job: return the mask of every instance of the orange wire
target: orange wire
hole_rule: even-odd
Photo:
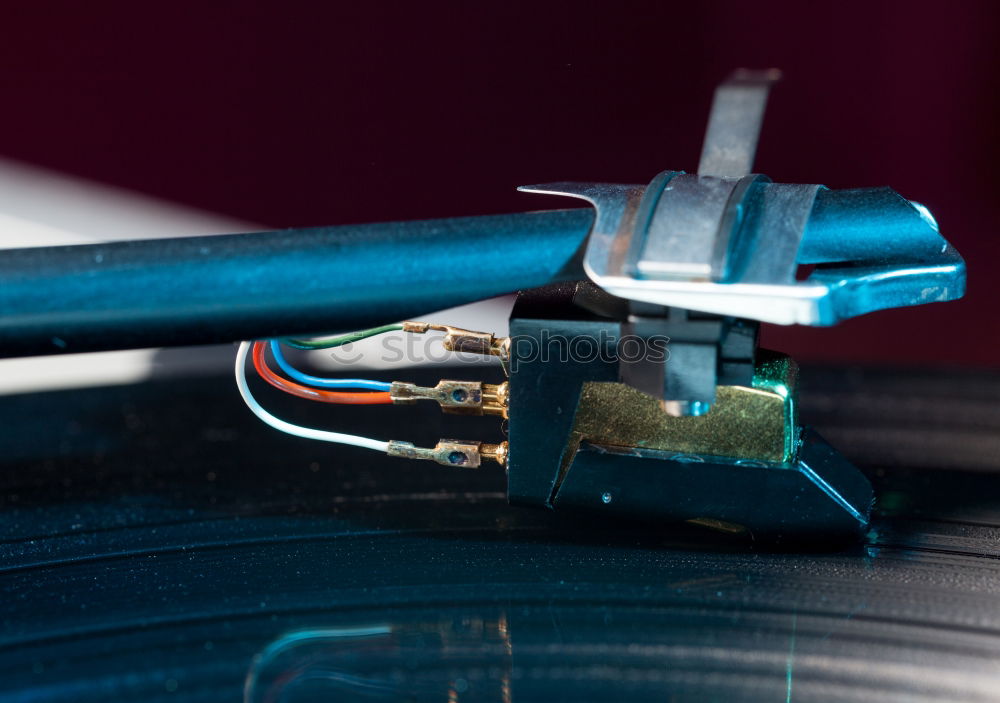
[[[296,396],[322,402],[338,404],[391,404],[392,400],[389,392],[338,392],[311,388],[286,379],[278,375],[267,366],[265,355],[266,343],[258,340],[253,345],[252,357],[254,366],[258,374],[271,385],[279,389]]]

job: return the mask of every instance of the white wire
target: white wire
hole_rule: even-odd
[[[236,358],[235,373],[237,387],[245,403],[257,417],[270,426],[278,430],[294,436],[322,441],[346,444],[384,452],[388,452],[388,443],[365,437],[321,430],[291,424],[272,415],[261,406],[250,392],[246,379],[246,359],[252,343],[244,341],[240,345]]]

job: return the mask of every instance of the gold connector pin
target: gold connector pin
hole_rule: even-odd
[[[509,358],[510,337],[497,337],[490,333],[467,330],[446,325],[441,325],[422,322],[407,321],[403,323],[403,331],[420,334],[425,333],[429,330],[446,332],[443,341],[444,348],[449,351],[474,353],[475,354],[496,356],[505,361]]]
[[[388,443],[387,455],[392,456],[413,459],[430,460],[442,465],[467,468],[479,468],[483,460],[491,460],[505,467],[508,446],[507,442],[492,444],[475,441],[457,440],[440,440],[434,448],[417,447],[408,442],[392,440]]]
[[[507,417],[507,383],[493,384],[471,381],[442,380],[434,387],[423,387],[403,382],[392,382],[390,389],[390,395],[394,404],[411,404],[423,399],[436,401],[445,413],[475,415],[487,415]]]

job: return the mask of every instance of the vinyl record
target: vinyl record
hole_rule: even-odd
[[[808,368],[803,371],[802,417],[866,471],[879,495],[873,527],[863,542],[846,548],[777,552],[690,526],[588,522],[506,505],[502,469],[460,470],[283,436],[260,424],[241,404],[228,374],[0,398],[2,460],[0,522],[0,701],[91,701],[578,701],[665,700],[980,701],[1000,697],[1000,375],[993,373]],[[442,416],[423,407],[346,408],[294,402],[280,409],[289,417],[310,425],[428,444],[443,436],[497,439],[496,420]],[[262,403],[278,408],[283,399],[261,388]],[[413,371],[412,381],[431,381],[430,372]]]

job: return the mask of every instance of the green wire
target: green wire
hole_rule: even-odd
[[[340,346],[388,332],[402,330],[404,325],[396,323],[340,335],[304,339],[283,339],[282,342],[295,349],[306,350],[326,349]]]

